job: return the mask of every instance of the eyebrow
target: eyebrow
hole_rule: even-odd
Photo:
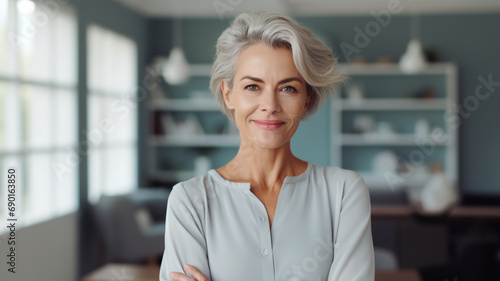
[[[303,81],[300,79],[296,77],[290,77],[292,78],[287,78],[282,80],[278,82],[278,84],[282,84],[287,83],[293,81],[297,81],[302,84],[303,84]],[[252,80],[257,82],[261,83],[265,82],[261,79],[256,77],[250,76],[245,76],[241,78],[240,81],[246,79]]]

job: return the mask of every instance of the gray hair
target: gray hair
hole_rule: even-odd
[[[337,71],[337,61],[330,50],[306,28],[293,19],[277,13],[258,12],[250,14],[242,14],[236,17],[232,24],[221,34],[217,41],[216,58],[212,66],[210,86],[223,112],[234,122],[234,111],[229,109],[225,104],[221,86],[223,79],[227,82],[229,87],[232,88],[237,59],[240,52],[247,47],[254,44],[261,43],[274,47],[286,47],[292,51],[293,60],[297,69],[308,85],[308,93],[312,96],[304,118],[306,118],[314,113],[322,102],[331,94],[333,94],[335,85],[344,81],[344,76]]]

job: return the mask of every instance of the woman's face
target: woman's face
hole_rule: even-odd
[[[244,49],[240,54],[237,60],[233,86],[231,90],[225,81],[222,82],[222,89],[227,107],[234,110],[236,124],[240,132],[242,144],[268,149],[275,149],[289,143],[291,138],[297,130],[302,116],[306,113],[310,98],[307,93],[306,83],[295,67],[291,51],[285,47],[274,48],[261,44],[255,44]]]

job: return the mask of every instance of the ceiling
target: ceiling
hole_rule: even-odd
[[[494,0],[381,0],[116,0],[146,16],[153,17],[200,17],[227,18],[243,12],[264,11],[274,11],[296,16],[344,15],[369,15],[371,11],[388,10],[388,5],[394,5],[396,11],[400,10],[399,14],[420,13],[424,14],[449,13],[500,13],[500,0]]]

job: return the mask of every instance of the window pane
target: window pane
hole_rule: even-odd
[[[101,85],[99,83],[101,75],[102,70],[100,66],[100,62],[104,59],[103,52],[100,51],[101,47],[99,43],[101,35],[101,29],[93,25],[88,28],[87,36],[88,44],[88,86],[90,91],[93,91],[99,89]]]
[[[54,132],[54,122],[52,122],[54,116],[51,115],[54,113],[53,101],[54,95],[49,89],[42,87],[35,87],[25,86],[23,89],[24,97],[26,104],[25,117],[26,115],[26,138],[28,147],[33,148],[49,147],[53,146],[52,135]]]
[[[65,90],[58,90],[55,94],[55,108],[54,112],[55,118],[55,125],[56,129],[55,136],[55,145],[60,146],[67,146],[76,144],[77,140],[77,109],[76,92]]]
[[[137,133],[136,131],[137,121],[137,104],[130,102],[125,99],[107,97],[104,99],[105,105],[104,113],[112,125],[112,129],[110,129],[108,134],[105,135],[105,143],[109,144],[118,143],[126,143],[135,142]]]
[[[102,101],[103,97],[98,95],[89,94],[88,99],[88,129],[85,133],[92,147],[97,147],[103,144],[104,142],[103,122],[104,118],[103,111],[103,103]]]
[[[72,170],[67,172],[73,176],[58,177],[54,175],[54,171],[52,171],[54,185],[55,189],[53,194],[55,198],[55,206],[57,214],[61,215],[76,211],[78,204],[78,197],[77,188],[76,173],[75,168],[71,168]],[[66,153],[57,153],[54,160],[59,163],[65,163]]]
[[[27,197],[26,213],[23,215],[28,223],[32,223],[47,219],[53,214],[53,208],[54,202],[53,198],[54,194],[53,182],[51,182],[51,178],[52,172],[50,168],[51,166],[51,159],[50,154],[44,154],[33,154],[28,156],[27,179],[27,187],[25,192]]]
[[[99,90],[107,92],[111,92],[117,88],[116,85],[123,82],[120,78],[118,69],[120,64],[119,57],[117,56],[116,49],[119,45],[117,41],[116,36],[113,32],[108,31],[102,34],[101,41],[101,48],[100,50],[105,58],[107,58],[100,62],[102,70],[102,74],[101,78],[99,82]],[[126,57],[121,59],[127,59]]]
[[[76,72],[77,63],[76,59],[77,41],[76,19],[73,13],[69,12],[64,13],[59,13],[55,19],[54,36],[54,41],[53,58],[55,65],[55,74],[54,76],[55,82],[69,85],[76,84]]]
[[[77,174],[74,161],[65,169],[71,169],[70,173],[65,172],[62,178],[57,175],[57,160],[63,164],[68,164],[66,159],[77,141],[77,121],[76,91],[62,89],[58,83],[69,85],[76,84],[76,22],[74,15],[61,6],[56,12],[47,1],[34,1],[0,0],[0,76],[12,77],[16,83],[0,81],[0,150],[9,152],[9,157],[0,156],[0,165],[4,170],[13,163],[19,167],[19,176],[22,184],[18,190],[22,209],[23,222],[28,224],[51,218],[76,208],[77,201],[76,196]],[[45,82],[57,82],[55,86],[46,87],[36,86],[30,82],[25,84],[24,79]],[[47,148],[63,149],[57,153]]]
[[[120,79],[121,83],[112,83],[113,91],[120,93],[129,93],[135,91],[137,78],[136,77],[137,73],[136,62],[136,48],[135,43],[131,40],[127,38],[123,37],[118,40],[114,45],[115,55],[115,63],[114,70],[118,71],[117,75]]]
[[[4,1],[0,1],[0,74],[4,74],[7,67],[7,52],[8,42],[7,38],[8,22],[8,9],[9,1],[8,1],[2,0]]]
[[[133,41],[121,35],[92,24],[88,29],[87,33],[88,39],[88,66],[89,88],[90,92],[88,98],[89,113],[88,118],[88,138],[92,146],[92,152],[89,163],[90,182],[89,201],[96,202],[101,194],[115,194],[124,193],[136,188],[137,170],[137,148],[135,144],[137,137],[137,103],[129,98],[130,92],[134,90],[136,84],[137,62],[137,47]]]
[[[119,96],[124,93],[132,92],[136,85],[137,61],[137,48],[134,42],[130,39],[95,25],[91,25],[88,30],[88,34],[89,84],[89,89],[92,91],[96,90],[100,92],[105,92]]]
[[[17,54],[19,45],[23,42],[22,37],[18,35],[16,22],[17,16],[16,0],[6,0],[0,2],[0,74],[11,76],[14,76],[17,72]]]
[[[123,147],[115,147],[106,149],[105,156],[106,160],[103,169],[105,175],[104,182],[105,194],[119,194],[128,192],[136,188],[136,165],[137,161],[136,156],[135,147],[129,146]]]
[[[34,15],[36,11],[36,4],[34,2],[26,1],[17,1],[17,22],[17,29],[15,33],[17,38],[17,49],[19,57],[19,71],[22,78],[31,78],[34,71],[34,63],[37,58],[35,56],[35,41],[39,41],[42,45],[39,46],[41,50],[37,54],[45,54],[44,57],[48,56],[48,45],[43,43],[48,40],[39,40],[41,39],[45,39],[44,36],[38,37],[39,33],[33,24]],[[31,5],[35,5],[32,8]]]
[[[22,148],[22,124],[23,120],[22,115],[22,110],[21,95],[19,91],[18,92],[18,87],[13,84],[5,83],[6,84],[1,84],[3,89],[2,93],[4,97],[4,105],[1,109],[2,118],[4,121],[3,129],[4,129],[2,137],[3,141],[4,149],[9,150],[16,150]]]

